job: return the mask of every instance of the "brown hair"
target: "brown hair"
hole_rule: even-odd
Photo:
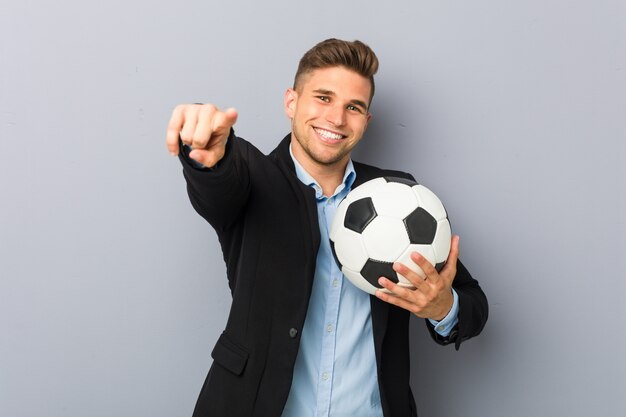
[[[369,79],[371,86],[370,103],[373,97],[375,88],[374,79],[374,75],[378,69],[378,60],[372,49],[361,41],[356,40],[351,42],[332,38],[320,42],[304,54],[300,61],[295,77],[293,88],[297,90],[303,76],[317,69],[332,67],[337,66],[342,66],[353,71],[364,77]]]

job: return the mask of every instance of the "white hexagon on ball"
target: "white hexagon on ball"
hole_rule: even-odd
[[[424,186],[419,184],[412,187],[418,201],[420,207],[424,208],[427,211],[437,220],[441,220],[447,218],[447,214],[445,208],[440,200],[431,190]]]
[[[381,261],[388,261],[392,262],[400,256],[405,249],[410,243],[406,229],[402,220],[394,218],[381,216],[377,216],[365,229],[361,235],[366,252],[369,258]]]
[[[378,215],[392,217],[399,219],[403,219],[418,207],[418,201],[411,187],[405,184],[391,182],[384,186],[376,187],[372,192],[371,197],[374,203],[374,206]]]
[[[398,263],[399,262],[405,265],[410,269],[418,274],[424,280],[426,276],[422,269],[411,259],[411,253],[415,252],[419,253],[432,264],[435,265],[435,252],[431,245],[426,245],[411,244],[407,248],[403,253],[398,259]],[[403,282],[408,285],[413,286],[410,281],[403,276],[398,273],[399,281]]]
[[[345,198],[345,200],[348,204],[352,202],[366,197],[370,197],[373,191],[387,182],[383,177],[377,178],[364,183],[353,189]]]
[[[368,259],[368,256],[361,234],[355,232],[345,228],[343,228],[341,232],[336,234],[334,242],[334,250],[337,257],[342,266],[345,266],[353,270],[360,271],[363,267]]]
[[[451,230],[450,224],[448,219],[443,219],[438,221],[437,231],[432,245],[433,250],[435,255],[433,265],[439,264],[446,261],[448,256],[450,252],[452,235]]]

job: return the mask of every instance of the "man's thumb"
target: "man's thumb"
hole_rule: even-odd
[[[189,153],[189,157],[195,161],[203,165],[204,167],[211,168],[215,166],[223,156],[223,149],[220,155],[217,150],[194,149]]]

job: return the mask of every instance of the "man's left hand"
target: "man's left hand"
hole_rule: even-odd
[[[452,307],[454,299],[451,288],[456,274],[459,242],[459,237],[455,235],[452,239],[450,253],[444,267],[438,272],[430,262],[417,252],[411,253],[411,260],[417,264],[426,275],[425,280],[405,265],[397,262],[393,265],[394,270],[412,283],[415,289],[403,287],[394,283],[387,278],[381,277],[378,282],[392,294],[387,293],[381,290],[376,290],[376,295],[379,299],[407,310],[420,317],[440,321],[448,314]]]

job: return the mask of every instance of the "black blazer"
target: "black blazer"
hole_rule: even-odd
[[[231,132],[224,157],[214,169],[197,169],[184,151],[180,157],[191,203],[198,213],[206,219],[217,232],[227,269],[228,280],[233,299],[226,327],[212,351],[214,362],[200,393],[193,417],[239,417],[248,416],[267,417],[280,416],[290,390],[293,370],[311,291],[318,248],[320,240],[314,190],[298,181],[289,151],[290,135],[286,136],[270,155],[264,155],[252,145]],[[414,400],[409,385],[409,312],[383,302],[371,295],[371,309],[378,377],[383,410],[386,417],[416,416]],[[478,334],[485,324],[488,309],[485,294],[460,262],[454,286],[459,296],[459,325],[448,338],[441,338],[426,320],[433,339],[440,344],[454,343],[457,349],[462,341]],[[412,178],[409,174],[386,170],[355,162],[356,180],[354,186],[379,176],[395,176]]]

